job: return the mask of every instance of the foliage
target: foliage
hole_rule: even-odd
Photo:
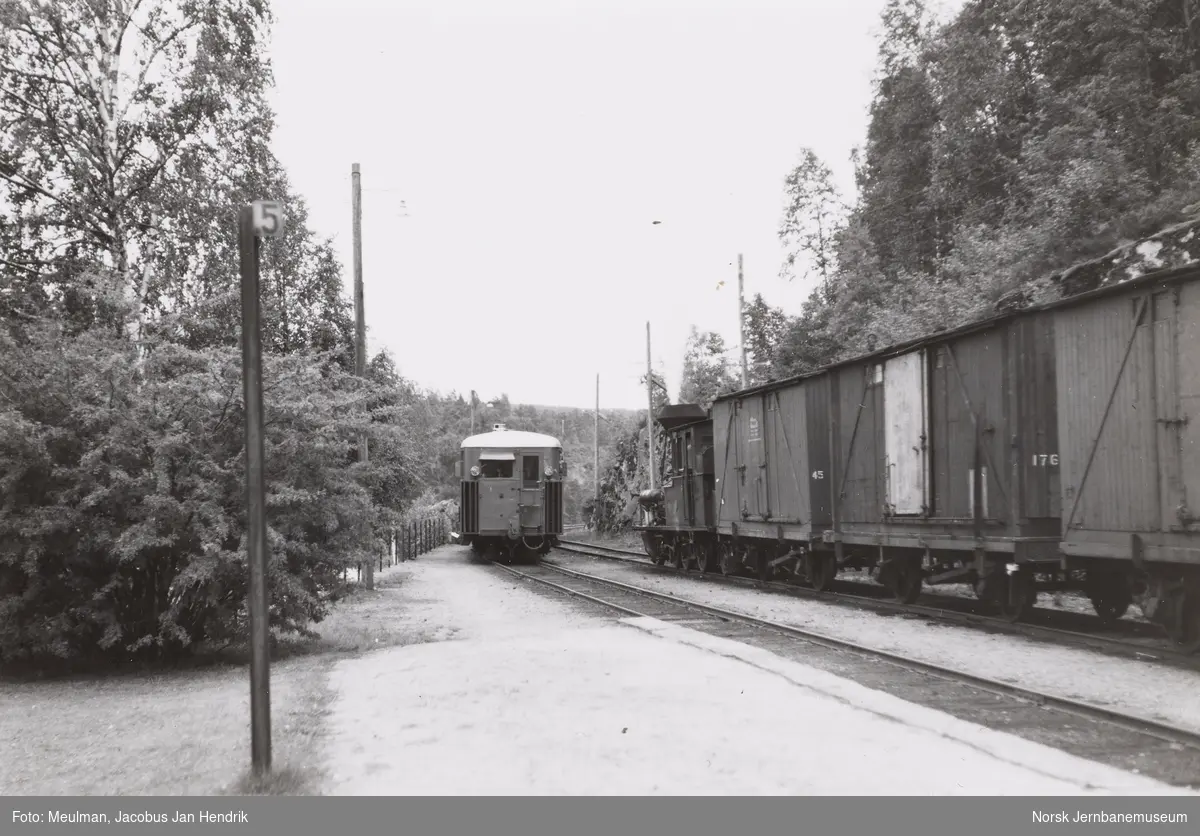
[[[707,410],[718,395],[737,390],[739,383],[729,360],[723,338],[716,332],[700,332],[692,325],[685,352],[679,394],[680,403],[698,404]]]
[[[6,328],[0,336],[2,446],[0,454],[0,661],[172,655],[202,642],[228,642],[244,634],[246,587],[244,433],[240,352],[216,348],[199,350],[157,339],[146,366],[145,385],[136,385],[136,352],[109,329],[92,328],[73,335],[52,319]],[[297,353],[264,359],[271,623],[277,630],[305,633],[339,593],[342,569],[374,553],[413,489],[404,475],[409,443],[397,424],[386,420],[386,395],[378,385],[349,377],[327,354]],[[376,451],[370,465],[353,463],[353,443],[365,431]]]
[[[798,260],[810,263],[826,283],[835,264],[834,235],[843,211],[841,198],[833,182],[831,170],[808,148],[801,151],[801,160],[785,179],[785,195],[787,203],[778,235],[788,252],[783,269],[784,274],[790,276],[794,274]]]
[[[764,383],[772,377],[772,370],[778,363],[781,344],[788,329],[789,319],[781,309],[768,305],[760,292],[745,308],[743,315],[744,321],[744,331],[747,349],[747,361],[749,382],[753,385]]]
[[[769,370],[756,369],[756,376],[783,376],[890,343],[986,317],[1013,300],[1049,299],[1074,287],[1058,280],[1066,267],[1095,258],[1195,214],[1200,193],[1200,39],[1195,31],[1196,0],[1135,3],[1089,0],[1068,4],[1032,4],[1017,0],[969,0],[951,20],[935,25],[921,0],[890,0],[883,13],[878,72],[865,149],[855,156],[858,199],[832,236],[831,271],[798,316],[789,320],[770,357]],[[797,171],[784,180],[789,198],[795,191]],[[783,226],[794,223],[795,205],[788,206]],[[1192,257],[1182,253],[1162,257],[1169,264]]]

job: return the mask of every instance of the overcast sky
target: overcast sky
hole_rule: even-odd
[[[849,153],[865,134],[882,0],[643,0],[611,2],[420,0],[287,0],[277,3],[271,54],[275,70],[276,149],[319,234],[333,236],[349,288],[352,277],[351,165],[362,168],[364,281],[370,352],[389,348],[403,375],[440,392],[477,390],[483,399],[506,393],[515,402],[591,407],[599,372],[602,407],[644,407],[645,327],[651,321],[653,361],[676,395],[689,326],[720,331],[732,348],[737,342],[736,257],[744,252],[746,291],[796,314],[813,284],[778,279],[783,254],[776,234],[783,206],[783,179],[809,145],[831,166],[845,195],[854,193]]]

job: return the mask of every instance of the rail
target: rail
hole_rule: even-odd
[[[835,604],[891,614],[901,613],[988,631],[1005,633],[1066,645],[1081,647],[1114,656],[1193,670],[1200,670],[1200,658],[1176,649],[1149,625],[1121,621],[1122,638],[1042,623],[1013,622],[972,611],[980,604],[974,600],[926,593],[943,599],[943,606],[901,603],[862,593],[829,590],[822,592],[789,583],[707,573],[690,575],[716,583],[768,591]],[[680,576],[678,570],[656,565],[644,554],[632,550],[566,540],[560,541],[559,550],[606,560],[626,562],[647,570]],[[1103,625],[1098,616],[1081,613],[1055,611],[1038,608],[1038,616],[1044,620],[1056,619],[1076,624]],[[840,579],[835,583],[886,594],[882,587]],[[949,608],[955,604],[967,609]]]
[[[1178,785],[1193,785],[1200,780],[1200,733],[1164,722],[915,659],[802,628],[763,619],[555,565],[544,563],[532,566],[495,565],[504,572],[629,616],[680,622],[708,634],[728,637],[782,654],[853,680],[860,673],[873,688],[896,693],[907,701],[916,702],[971,721],[1051,744],[1093,760],[1098,760]],[[1016,715],[1030,718],[1030,722],[1013,721]],[[748,625],[762,633],[745,634]],[[860,661],[850,665],[847,654]],[[821,655],[817,647],[835,655]],[[880,664],[889,666],[881,675]]]

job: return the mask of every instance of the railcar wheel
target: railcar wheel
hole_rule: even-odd
[[[700,575],[705,575],[711,567],[712,562],[712,553],[713,547],[711,543],[705,542],[697,542],[695,545],[695,557],[696,567]]]
[[[1132,602],[1132,591],[1119,573],[1110,571],[1096,570],[1088,570],[1085,583],[1086,591],[1095,611],[1105,625],[1110,625],[1120,619],[1127,611]]]
[[[738,551],[733,541],[728,540],[721,543],[720,568],[721,574],[727,576],[736,575],[740,568],[741,563],[739,559]]]
[[[1182,593],[1174,607],[1174,611],[1166,624],[1168,635],[1178,648],[1185,653],[1192,654],[1200,650],[1200,593],[1191,591]]]
[[[672,543],[664,538],[657,538],[658,545],[652,560],[656,566],[662,566],[671,558],[674,547]]]
[[[683,573],[689,572],[691,562],[693,545],[691,543],[683,542],[677,545],[676,558],[674,565],[677,570]]]
[[[896,562],[891,580],[889,585],[894,596],[898,601],[907,605],[915,603],[921,594],[923,579],[920,562],[916,560],[904,560]]]
[[[837,566],[836,557],[832,555],[827,555],[810,552],[805,559],[807,564],[809,579],[813,589],[819,592],[825,592],[830,588],[837,574]]]
[[[1003,581],[996,584],[996,602],[1002,618],[1012,624],[1025,618],[1037,602],[1036,578],[1033,572],[1022,569],[1012,575],[1006,576]]]
[[[660,543],[657,537],[651,532],[647,531],[642,531],[642,538],[645,553],[655,562],[659,562]]]
[[[771,560],[769,550],[762,548],[754,548],[752,551],[753,557],[753,561],[757,571],[758,579],[762,582],[766,582],[771,580],[774,570],[770,564]]]

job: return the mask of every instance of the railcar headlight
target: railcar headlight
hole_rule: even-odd
[[[546,477],[549,478],[553,477],[555,471],[551,467],[547,466],[544,471]]]
[[[470,471],[471,476],[475,477],[479,477],[481,473],[481,468],[477,465],[471,467],[469,473]]]

